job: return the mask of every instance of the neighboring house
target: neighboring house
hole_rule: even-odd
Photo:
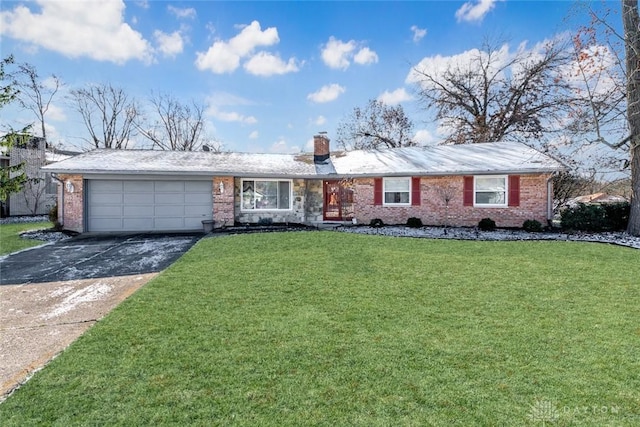
[[[314,154],[270,154],[160,151],[140,150],[96,150],[44,167],[62,181],[58,215],[66,229],[82,232],[202,230],[202,221],[215,221],[215,227],[261,222],[317,224],[325,222],[355,222],[366,225],[376,217],[388,224],[404,224],[409,217],[420,217],[424,224],[441,225],[475,226],[481,218],[489,217],[502,227],[520,227],[526,219],[535,219],[545,224],[552,214],[552,191],[550,179],[554,172],[565,169],[563,165],[550,157],[519,143],[502,143],[350,151],[330,153],[328,137],[322,134],[314,136]]]
[[[597,193],[575,197],[567,202],[567,206],[574,207],[581,203],[584,204],[612,204],[630,202],[627,198],[617,195],[611,195],[604,193],[600,192]]]
[[[41,170],[44,165],[69,158],[72,153],[64,152],[49,148],[44,138],[38,137],[31,137],[13,147],[1,157],[3,167],[16,165],[25,162],[24,170],[28,179],[20,192],[12,193],[4,207],[4,216],[36,215],[43,215],[48,213],[51,207],[55,205],[57,198],[57,183],[51,179],[51,174]]]

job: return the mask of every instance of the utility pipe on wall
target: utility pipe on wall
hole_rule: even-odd
[[[56,173],[51,173],[51,177],[58,182],[61,186],[61,195],[62,193],[60,204],[58,207],[59,210],[58,221],[63,228],[64,226],[64,199],[65,189],[64,187],[65,183],[59,178],[58,177]]]

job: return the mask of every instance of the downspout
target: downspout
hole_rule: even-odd
[[[553,227],[553,219],[554,215],[553,210],[553,178],[554,174],[551,174],[547,180],[547,222],[549,227]]]
[[[61,202],[59,208],[60,214],[62,214],[58,216],[58,222],[63,229],[64,227],[64,193],[65,195],[64,182],[59,178],[58,178],[57,174],[52,172],[51,177],[56,181],[61,184]]]

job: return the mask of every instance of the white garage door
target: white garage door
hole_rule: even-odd
[[[87,231],[161,231],[202,230],[202,220],[212,220],[212,185],[211,181],[117,180],[87,180]]]

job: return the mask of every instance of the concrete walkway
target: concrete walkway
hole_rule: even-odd
[[[160,273],[148,273],[148,274],[33,284],[0,286],[0,402],[30,377],[33,373],[41,368],[121,302]]]

